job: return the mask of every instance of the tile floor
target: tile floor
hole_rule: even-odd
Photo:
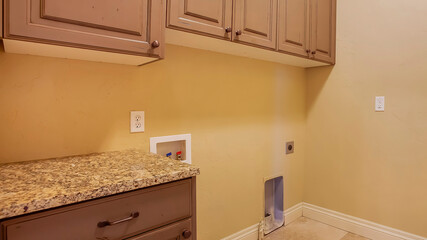
[[[370,240],[368,239],[345,231],[304,217],[301,217],[288,225],[271,233],[267,236],[266,236],[265,240]]]

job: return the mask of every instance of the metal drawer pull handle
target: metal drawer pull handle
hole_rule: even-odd
[[[97,226],[100,228],[117,224],[124,222],[129,221],[138,217],[139,216],[139,212],[133,212],[129,217],[119,220],[111,222],[107,220],[107,221],[98,222]]]

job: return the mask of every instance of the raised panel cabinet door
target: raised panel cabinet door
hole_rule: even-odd
[[[164,33],[164,20],[165,0],[128,0],[124,1],[108,0],[5,0],[5,19],[6,23],[5,38],[84,48],[137,55],[159,57],[163,57]]]
[[[309,8],[309,0],[279,0],[279,6],[278,35],[279,33],[278,47],[279,51],[283,51],[305,57],[309,57],[309,50],[308,46],[309,42],[309,18],[308,14]]]
[[[225,39],[231,39],[232,0],[168,0],[167,12],[167,27],[174,28],[197,33]]]
[[[276,49],[277,23],[277,0],[234,0],[233,11],[233,41],[266,48]]]
[[[335,62],[336,29],[336,0],[310,0],[310,8],[311,14],[310,18],[311,24],[310,47],[311,53],[310,53],[313,59],[318,60],[325,62],[334,64]]]

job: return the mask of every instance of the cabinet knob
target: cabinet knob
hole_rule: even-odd
[[[192,232],[188,230],[184,230],[182,234],[182,235],[185,239],[189,238],[192,234]]]
[[[233,30],[232,29],[231,27],[227,27],[226,29],[225,27],[225,32],[228,33],[229,33]]]
[[[151,43],[152,48],[156,48],[160,46],[160,44],[158,40],[156,40]]]
[[[314,55],[315,53],[316,55],[316,51],[315,51],[310,52]]]
[[[306,52],[308,55],[310,53],[310,49],[307,49]]]
[[[241,30],[237,30],[236,33],[237,37],[238,36],[242,34],[242,31]]]

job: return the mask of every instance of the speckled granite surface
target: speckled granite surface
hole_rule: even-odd
[[[161,156],[137,150],[126,150],[60,158],[16,163],[0,164],[0,219],[16,216],[23,214],[60,206],[146,187],[199,175],[199,171],[197,167]]]

